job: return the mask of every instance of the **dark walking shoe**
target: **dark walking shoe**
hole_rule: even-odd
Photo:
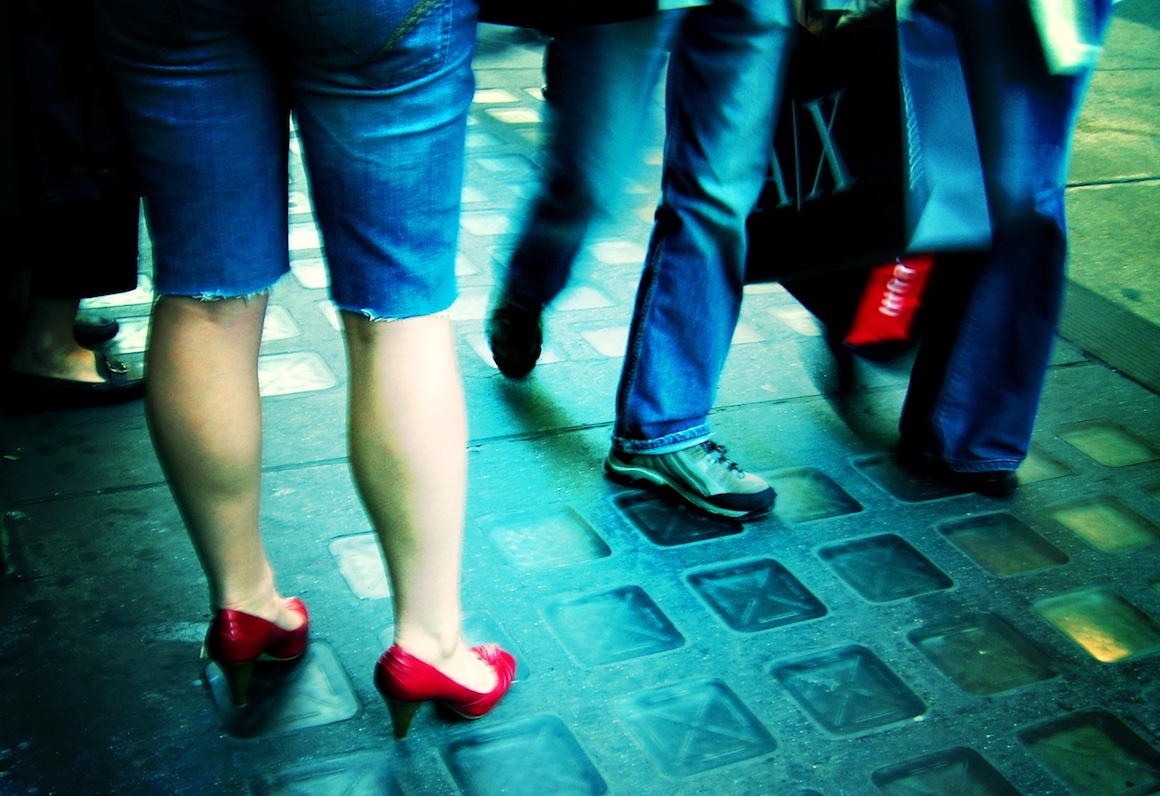
[[[494,361],[501,372],[510,378],[523,378],[534,368],[542,349],[542,327],[541,322],[542,308],[532,309],[516,302],[507,294],[503,294],[492,311],[487,323],[486,331],[488,342]]]
[[[1014,494],[1020,484],[1015,472],[1006,470],[960,471],[952,469],[948,464],[929,454],[905,446],[901,446],[896,453],[896,459],[901,467],[917,477],[931,481],[959,492],[975,493],[990,497],[1008,497]]]
[[[709,440],[687,448],[666,454],[633,454],[612,450],[605,461],[605,471],[611,480],[633,487],[660,487],[670,490],[689,503],[711,514],[737,519],[753,519],[768,513],[775,503],[775,492],[764,479],[743,470],[727,457],[724,448]]]

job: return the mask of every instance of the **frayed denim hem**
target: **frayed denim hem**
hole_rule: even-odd
[[[339,311],[361,316],[367,319],[373,323],[385,323],[398,322],[423,318],[429,318],[450,317],[450,310],[446,309],[418,315],[402,316],[393,316],[380,314],[370,309],[364,309],[358,310],[336,307]]]
[[[195,294],[189,294],[177,292],[158,294],[156,298],[159,299],[168,297],[193,299],[200,302],[207,303],[238,299],[248,303],[252,300],[269,294],[271,288],[264,289],[243,294],[229,294],[220,292],[208,291]]]

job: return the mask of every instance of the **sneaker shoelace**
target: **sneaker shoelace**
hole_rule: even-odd
[[[716,462],[724,466],[730,471],[736,472],[739,477],[744,476],[745,472],[735,461],[730,460],[727,456],[727,452],[726,448],[712,441],[708,440],[700,444],[708,457],[716,456]]]

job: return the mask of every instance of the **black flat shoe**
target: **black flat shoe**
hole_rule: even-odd
[[[489,346],[498,369],[508,378],[521,379],[528,375],[535,366],[542,351],[542,308],[529,308],[505,294],[500,299],[487,321],[486,333]]]
[[[939,484],[959,492],[975,493],[990,497],[1008,497],[1014,494],[1020,484],[1016,472],[1004,470],[970,471],[959,471],[951,469],[949,465],[929,454],[906,447],[901,445],[896,452],[896,460],[902,468],[916,476]]]
[[[144,379],[130,379],[126,364],[96,353],[97,370],[106,380],[95,383],[41,376],[8,369],[4,374],[3,397],[4,408],[10,412],[30,412],[105,406],[142,398],[144,390]]]
[[[101,345],[113,339],[119,333],[120,327],[118,320],[88,313],[81,313],[77,317],[73,327],[74,337],[79,345],[89,348]]]

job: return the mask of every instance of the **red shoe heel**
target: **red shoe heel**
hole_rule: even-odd
[[[419,704],[426,701],[436,701],[466,719],[477,719],[492,710],[510,687],[516,671],[515,659],[493,643],[470,648],[476,655],[496,673],[496,686],[487,692],[474,691],[451,679],[438,670],[395,645],[382,654],[375,668],[374,679],[376,687],[384,699],[390,712],[396,740],[404,738]]]
[[[227,609],[217,611],[208,631],[202,654],[217,664],[222,670],[234,707],[242,707],[247,704],[249,685],[255,661],[291,661],[301,656],[307,646],[309,618],[306,608],[298,598],[291,598],[284,601],[287,609],[302,616],[303,622],[298,628],[286,630],[267,620],[243,612]]]

